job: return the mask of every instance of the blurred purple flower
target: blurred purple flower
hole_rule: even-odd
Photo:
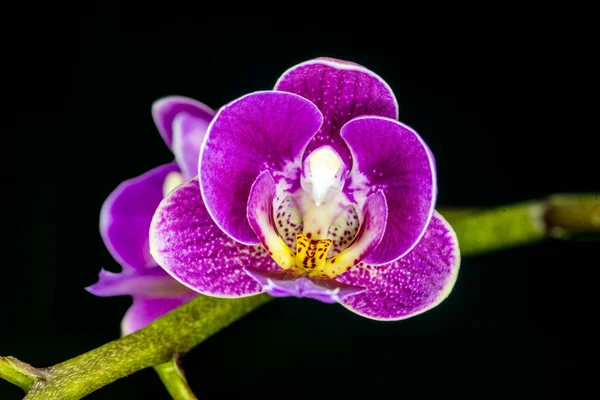
[[[196,175],[200,148],[208,127],[215,113],[212,109],[192,99],[172,95],[156,101],[152,107],[153,119],[162,137],[173,153],[175,158],[173,162],[159,166],[139,176],[123,182],[109,195],[102,207],[100,217],[100,230],[103,241],[114,258],[122,267],[122,272],[114,273],[104,270],[99,271],[99,282],[85,289],[96,296],[110,296],[129,295],[133,296],[133,304],[124,316],[121,327],[122,334],[126,335],[140,329],[162,315],[195,297],[197,293],[180,284],[161,268],[150,255],[148,234],[152,217],[156,209],[166,194],[178,185]]]

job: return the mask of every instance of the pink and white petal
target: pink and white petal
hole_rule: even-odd
[[[368,197],[363,206],[363,217],[357,234],[350,246],[335,256],[327,260],[325,264],[325,274],[332,277],[342,274],[359,263],[375,249],[381,241],[386,228],[386,223],[388,214],[388,210],[385,196],[382,191],[378,191]]]
[[[167,195],[156,211],[150,227],[150,250],[157,263],[167,271],[171,276],[184,285],[200,293],[216,297],[240,297],[257,294],[263,291],[259,284],[242,271],[242,267],[249,266],[266,270],[279,268],[261,246],[248,246],[238,243],[222,232],[212,220],[203,203],[197,177],[185,182]]]
[[[156,262],[152,258],[149,251],[148,234],[150,223],[156,209],[163,198],[163,186],[168,175],[173,172],[180,172],[175,162],[159,166],[137,177],[122,182],[108,197],[101,208],[100,217],[100,230],[101,236],[108,250],[118,263],[125,269],[137,269],[156,266]]]
[[[317,105],[324,117],[323,125],[307,149],[307,154],[313,150],[323,145],[330,145],[336,150],[346,164],[350,167],[352,161],[348,150],[339,133],[343,125],[352,118],[363,115],[374,115],[398,119],[398,105],[392,90],[382,78],[361,65],[331,58],[318,58],[297,65],[289,69],[280,77],[275,86],[275,90],[290,92],[303,96]]]
[[[149,298],[142,296],[134,296],[132,305],[127,311],[121,323],[121,335],[125,336],[145,327],[155,320],[189,301],[199,294],[193,291],[189,291],[179,297],[171,298]]]
[[[276,185],[271,175],[268,171],[264,171],[256,179],[251,189],[247,206],[247,216],[251,227],[256,234],[267,253],[284,269],[288,269],[294,266],[295,258],[290,249],[279,235],[273,225],[274,220],[273,215],[273,204],[276,194]]]
[[[252,184],[260,173],[266,170],[270,171],[280,191],[292,190],[299,186],[299,179],[302,155],[306,146],[323,123],[321,114],[314,104],[300,96],[288,93],[270,91],[253,93],[236,100],[220,109],[210,126],[201,150],[199,172],[202,195],[208,211],[219,227],[231,237],[244,244],[258,244],[259,240],[249,225],[246,214],[246,205]]]
[[[333,257],[341,252],[351,245],[360,228],[360,225],[358,213],[353,205],[348,205],[343,207],[337,218],[333,221],[328,230],[327,237],[333,241],[332,245],[327,256],[329,258]]]
[[[168,147],[172,150],[173,142],[173,122],[176,116],[181,113],[185,113],[203,122],[208,126],[215,114],[214,110],[202,103],[194,99],[182,96],[166,96],[155,101],[152,105],[152,116],[158,130]]]
[[[295,250],[297,233],[298,234],[303,232],[303,222],[302,213],[297,203],[292,194],[288,196],[284,197],[284,199],[274,206],[273,215],[274,222],[277,232],[284,242],[290,249]]]
[[[89,293],[102,297],[108,297],[126,295],[151,297],[172,298],[178,297],[189,292],[191,290],[178,282],[159,266],[136,270],[130,270],[125,272],[115,273],[102,269],[99,274],[98,282],[90,286],[85,288]]]
[[[460,262],[459,247],[455,232],[439,213],[435,213],[425,233],[413,250],[400,259],[385,265],[373,265],[361,264],[335,279],[346,284],[367,287],[365,292],[343,299],[342,303],[346,308],[368,318],[379,320],[399,320],[420,314],[440,304],[450,293],[457,278]]]
[[[408,253],[420,239],[429,223],[434,209],[437,192],[436,172],[433,155],[420,136],[411,128],[397,121],[381,117],[365,116],[349,121],[342,129],[341,134],[351,150],[354,162],[349,181],[343,190],[349,198],[359,201],[359,197],[372,191],[380,189],[384,191],[388,207],[388,219],[385,234],[380,244],[364,261],[370,264],[385,264],[393,261]]]
[[[200,149],[210,122],[208,119],[197,117],[190,113],[184,111],[176,115],[172,123],[172,150],[178,164],[182,171],[183,179],[187,180],[197,175]]]

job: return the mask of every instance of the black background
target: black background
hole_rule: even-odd
[[[382,76],[396,93],[400,106],[400,120],[416,129],[433,150],[438,165],[439,206],[494,206],[543,196],[551,193],[598,190],[598,146],[591,141],[598,128],[577,126],[594,109],[584,96],[594,93],[588,79],[592,57],[586,33],[535,20],[490,22],[484,19],[478,26],[389,23],[365,16],[366,24],[333,23],[328,18],[293,22],[273,17],[218,17],[164,8],[149,17],[125,9],[89,10],[69,17],[65,10],[36,9],[23,24],[3,33],[3,115],[2,132],[3,254],[0,277],[0,352],[39,366],[53,365],[118,337],[120,319],[130,303],[130,298],[96,298],[82,289],[95,282],[99,268],[119,269],[104,247],[98,233],[98,214],[105,197],[122,181],[173,159],[150,120],[150,104],[157,98],[175,93],[192,97],[216,108],[250,91],[270,89],[280,74],[292,65],[321,55],[358,62]],[[597,312],[592,306],[596,291],[597,242],[550,242],[463,260],[455,291],[436,309],[406,321],[383,323],[360,318],[343,308],[302,299],[279,299],[246,317],[194,349],[184,360],[188,378],[200,399],[281,397],[332,398],[527,398],[569,398],[580,385],[580,359],[595,350]],[[169,399],[153,370],[144,370],[97,391],[89,399]],[[0,399],[21,399],[20,389],[0,381]]]

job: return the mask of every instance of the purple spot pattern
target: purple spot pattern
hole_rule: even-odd
[[[436,212],[421,240],[411,252],[395,262],[377,266],[361,263],[335,279],[343,283],[367,288],[366,292],[344,299],[342,303],[354,312],[373,319],[391,320],[402,319],[429,310],[438,304],[447,296],[455,281],[460,261],[458,245],[455,234],[449,224]]]

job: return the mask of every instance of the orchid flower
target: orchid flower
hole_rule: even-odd
[[[398,121],[398,106],[393,92],[379,76],[358,64],[321,57],[292,67],[278,80],[273,91],[260,91],[243,96],[222,107],[212,121],[201,147],[198,174],[175,189],[161,202],[153,218],[150,231],[150,251],[157,263],[182,284],[202,294],[218,297],[243,297],[265,292],[273,296],[308,297],[328,303],[338,303],[365,317],[382,320],[398,320],[421,313],[435,306],[448,296],[456,280],[460,259],[456,236],[450,225],[434,209],[437,192],[435,164],[432,153],[423,140],[414,130]]]
[[[162,269],[151,256],[149,251],[148,234],[152,217],[156,209],[166,194],[184,181],[196,175],[200,147],[208,127],[215,113],[212,109],[192,99],[175,96],[159,99],[152,106],[153,119],[162,137],[174,154],[175,161],[157,167],[139,176],[121,183],[108,197],[102,207],[100,217],[100,230],[103,241],[114,258],[122,267],[122,272],[117,273],[101,270],[98,282],[86,289],[93,294],[99,296],[110,296],[129,295],[133,296],[133,304],[126,313],[122,321],[121,328],[122,334],[126,335],[142,328],[157,318],[193,298],[198,293],[180,284]]]

